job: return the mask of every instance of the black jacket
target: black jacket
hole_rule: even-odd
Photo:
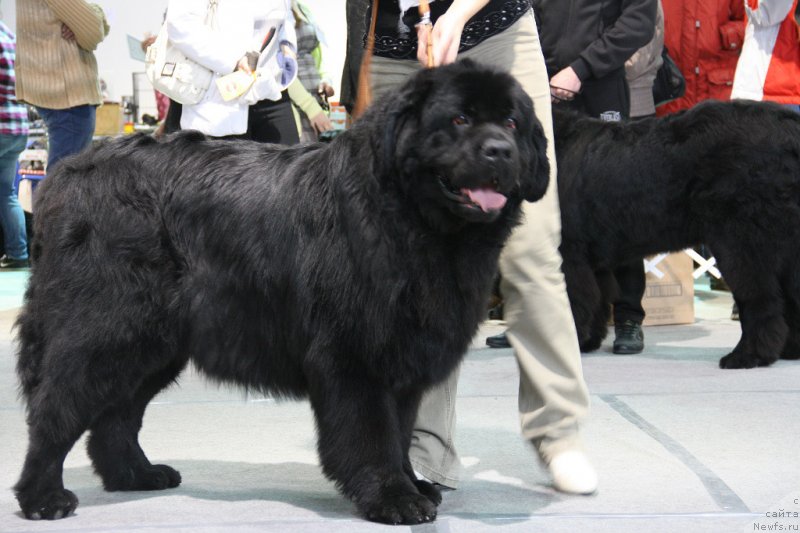
[[[637,50],[648,43],[654,35],[657,0],[532,0],[549,77],[570,65],[582,81],[592,78],[601,78],[624,66],[625,61]]]

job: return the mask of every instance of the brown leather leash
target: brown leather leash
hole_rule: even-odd
[[[426,34],[426,42],[427,68],[431,68],[434,66],[433,57],[432,23],[430,16],[430,8],[427,0],[420,0],[419,8],[420,20],[420,26]]]
[[[359,71],[358,81],[357,96],[352,115],[355,120],[361,116],[372,100],[370,81],[370,67],[374,49],[378,7],[379,0],[374,0],[372,7],[370,25],[367,36],[367,40]],[[427,67],[430,68],[434,66],[433,57],[432,25],[430,17],[430,8],[428,0],[420,0],[419,7],[420,20],[419,24],[427,34],[426,43]]]

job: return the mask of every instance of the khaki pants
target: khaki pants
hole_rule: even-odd
[[[546,195],[538,203],[524,203],[524,221],[514,232],[505,247],[500,261],[505,316],[509,326],[508,333],[520,370],[519,407],[523,437],[534,444],[545,462],[557,452],[581,447],[577,424],[588,412],[588,393],[583,377],[578,342],[561,269],[560,242],[560,216],[557,189],[549,83],[534,18],[531,11],[508,29],[460,55],[511,73],[515,76],[532,99],[548,140],[548,157],[551,163],[551,179]],[[458,373],[457,369],[447,381],[427,393],[423,399],[412,439],[410,454],[415,469],[433,481],[455,488],[459,478],[460,463],[454,447],[455,407]],[[372,61],[371,82],[375,99],[397,86],[421,67],[416,61],[393,60],[376,57]]]

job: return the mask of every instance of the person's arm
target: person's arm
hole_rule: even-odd
[[[729,13],[728,20],[720,24],[719,28],[721,47],[722,50],[736,51],[741,50],[744,41],[745,25],[745,0],[731,0],[729,8]]]
[[[433,39],[433,60],[434,66],[451,63],[456,59],[464,26],[477,12],[488,4],[489,0],[454,0],[452,4],[443,15],[439,17],[429,37]],[[418,40],[418,50],[417,54],[419,61],[424,65],[428,63],[426,54],[428,33],[418,26],[417,30]]]
[[[103,41],[109,30],[103,11],[98,5],[88,3],[83,0],[45,0],[52,12],[63,24],[67,26],[73,35],[79,47],[87,51],[94,51],[99,43]]]
[[[620,67],[640,48],[649,43],[655,33],[655,19],[658,4],[656,0],[625,0],[619,17],[601,36],[584,49],[576,60],[553,76],[550,81],[551,95],[560,100],[572,100],[581,89],[584,80],[590,77],[599,78]]]
[[[332,129],[332,125],[328,117],[319,105],[314,96],[309,93],[297,78],[293,83],[288,86],[287,91],[291,100],[308,118],[317,133]]]
[[[781,24],[789,14],[793,5],[793,0],[746,0],[747,3],[745,7],[748,19],[755,25],[760,26],[773,26]]]
[[[204,0],[170,0],[166,16],[167,31],[170,41],[184,54],[191,59],[217,73],[229,73],[233,71],[248,51],[235,44],[232,39],[225,39],[223,35],[207,26],[205,22],[208,10],[208,2]]]
[[[590,44],[579,54],[579,58],[572,62],[570,66],[581,81],[590,77],[599,78],[624,65],[625,61],[638,49],[647,44],[654,36],[657,5],[657,0],[623,0],[621,12],[616,21],[605,29],[601,36]]]
[[[652,82],[651,75],[654,76],[655,72],[662,62],[660,59],[662,52],[664,40],[664,25],[663,12],[659,1],[657,8],[657,15],[654,35],[649,43],[635,52],[625,63],[626,78],[628,81],[629,86],[638,86],[646,81]]]

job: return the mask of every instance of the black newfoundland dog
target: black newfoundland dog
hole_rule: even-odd
[[[465,62],[420,73],[330,144],[284,148],[254,143],[212,140],[190,131],[159,142],[145,135],[113,139],[63,163],[39,189],[32,272],[19,327],[18,373],[27,407],[30,442],[21,478],[14,488],[23,513],[27,518],[61,518],[76,509],[77,497],[62,485],[62,467],[66,454],[83,432],[89,430],[88,452],[106,490],[156,490],[179,486],[181,475],[169,466],[150,463],[137,441],[145,409],[153,396],[173,382],[189,361],[213,378],[279,397],[309,399],[316,418],[319,455],[324,472],[368,519],[388,523],[418,523],[434,520],[441,497],[432,485],[416,480],[408,459],[410,436],[422,392],[449,374],[461,359],[484,315],[499,252],[520,215],[520,203],[540,199],[548,183],[545,140],[529,99],[511,76]]]
[[[779,358],[800,357],[800,155],[800,115],[774,104],[737,101],[704,103],[688,111],[668,117],[618,123],[603,122],[555,109],[555,133],[563,232],[561,249],[565,277],[582,350],[597,350],[606,334],[613,286],[609,279],[609,270],[623,262],[660,252],[675,251],[703,243],[709,245],[740,309],[742,336],[734,350],[719,361],[722,368],[749,368],[769,365]]]

